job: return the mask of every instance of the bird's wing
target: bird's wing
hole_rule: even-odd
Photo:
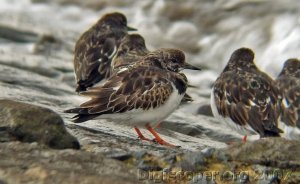
[[[126,67],[130,65],[132,65],[140,61],[149,51],[145,48],[135,48],[131,50],[129,50],[125,48],[119,48],[113,59],[112,66],[114,70],[114,72],[116,72],[124,67]]]
[[[76,44],[75,51],[74,65],[78,88],[77,90],[78,92],[86,90],[86,88],[93,86],[96,83],[110,76],[111,68],[111,62],[114,55],[117,49],[117,45],[116,40],[112,37],[97,39],[93,37],[90,37],[86,40],[82,39]]]
[[[282,119],[287,125],[292,126],[296,126],[300,129],[300,84],[299,79],[292,77],[288,77],[282,76],[277,80],[278,84],[284,93],[284,97],[282,103],[283,108]]]
[[[88,120],[87,116],[91,115],[93,117],[104,114],[121,113],[136,109],[147,110],[151,108],[155,108],[163,105],[173,92],[173,86],[171,81],[174,81],[175,85],[180,85],[185,82],[181,75],[180,75],[155,68],[138,67],[118,73],[110,78],[103,86],[91,88],[87,91],[80,94],[91,98],[90,100],[84,103],[78,108],[65,111],[71,113],[77,113],[75,122],[82,122]]]

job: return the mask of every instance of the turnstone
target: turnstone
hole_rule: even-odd
[[[118,49],[113,59],[112,66],[113,70],[116,72],[120,70],[124,67],[128,67],[128,66],[140,61],[142,57],[143,57],[150,52],[147,50],[144,38],[141,35],[137,34],[127,34],[121,41]]]
[[[226,122],[228,126],[245,136],[243,140],[245,142],[247,138],[247,135],[257,134],[261,137],[280,136],[281,130],[277,127],[280,114],[280,104],[282,99],[280,91],[276,85],[275,81],[257,68],[254,62],[254,54],[252,50],[247,48],[240,48],[233,52],[226,67],[214,83],[211,95],[211,105],[214,116],[220,120]]]
[[[121,39],[126,35],[128,31],[132,31],[137,29],[127,27],[127,21],[126,17],[122,14],[117,12],[104,15],[98,22],[85,32],[84,32],[76,43],[75,47],[74,66],[77,85],[76,91],[78,92],[83,91],[104,79],[108,78],[110,76],[111,68],[111,61],[116,52],[119,45]]]
[[[114,120],[120,123],[133,126],[139,137],[144,140],[150,140],[143,136],[138,127],[145,126],[153,135],[158,143],[164,145],[175,146],[164,141],[152,127],[172,113],[179,105],[187,89],[187,79],[185,75],[179,72],[183,69],[188,69],[201,70],[185,62],[185,56],[182,51],[175,49],[160,49],[155,51],[150,52],[134,65],[126,70],[117,73],[107,80],[103,86],[90,87],[87,91],[80,93],[84,96],[90,97],[90,100],[80,105],[80,107],[67,110],[64,112],[77,114],[74,118],[74,123],[79,123],[93,119],[109,119]]]
[[[141,35],[137,34],[127,34],[121,41],[116,54],[115,55],[112,62],[112,72],[115,73],[124,70],[126,70],[129,66],[133,65],[142,60],[142,58],[150,52],[147,48],[145,42],[145,40]],[[190,95],[186,94],[185,94],[182,100],[182,103],[194,101]]]
[[[282,119],[283,124],[282,124],[285,131],[285,137],[289,139],[300,140],[300,60],[296,59],[288,59],[284,64],[283,68],[281,72],[278,76],[277,79],[277,83],[279,87],[282,91],[284,96],[282,106],[283,104],[282,113]]]

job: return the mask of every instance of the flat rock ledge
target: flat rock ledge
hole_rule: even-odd
[[[102,155],[71,149],[60,150],[50,149],[44,146],[34,143],[8,142],[10,143],[0,143],[0,183],[9,184],[37,183],[50,184],[56,183],[65,184],[75,183],[98,184],[105,184],[109,183],[116,184],[121,184],[138,183],[137,174],[138,172],[134,169],[119,161],[107,158]]]
[[[82,147],[79,151],[80,145],[76,138],[69,133],[62,119],[58,114],[47,108],[11,100],[0,100],[0,184],[19,183],[102,183],[197,183],[246,183],[266,184],[271,183],[300,183],[300,141],[289,141],[282,138],[268,138],[246,143],[237,143],[222,149],[208,148],[197,151],[189,151],[182,148],[174,148],[160,147],[155,144],[147,146],[130,141],[124,141],[118,146],[136,147],[135,151],[124,151],[118,152],[118,147],[108,152],[99,152],[101,145],[96,144],[88,145],[82,140]],[[110,139],[117,139],[114,135],[107,134],[103,141]],[[160,148],[159,154],[153,151],[153,147]],[[71,132],[75,132],[76,126],[72,126]]]

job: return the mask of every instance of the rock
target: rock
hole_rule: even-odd
[[[224,149],[225,143],[240,140],[240,137],[225,124],[212,117],[209,106],[211,86],[226,63],[232,51],[241,46],[252,47],[256,52],[258,66],[274,77],[281,68],[283,61],[287,58],[299,55],[299,20],[300,4],[293,1],[260,1],[246,0],[241,3],[236,0],[196,1],[177,1],[90,0],[86,1],[56,0],[25,0],[21,1],[2,1],[0,15],[0,54],[0,99],[8,98],[43,106],[53,110],[44,112],[39,107],[32,112],[31,106],[19,108],[20,104],[0,107],[0,183],[140,183],[132,173],[133,180],[127,174],[131,168],[142,168],[132,171],[144,171],[142,181],[157,181],[162,180],[169,183],[189,183],[193,179],[197,183],[268,183],[276,181],[276,176],[264,181],[255,181],[255,172],[262,173],[276,170],[285,171],[290,166],[297,170],[299,161],[294,158],[300,153],[294,151],[295,147],[287,145],[300,145],[285,141],[269,142],[262,144],[263,140],[254,143],[240,144]],[[10,142],[15,140],[37,142],[48,145],[54,139],[56,147],[64,147],[68,143],[72,148],[74,137],[69,138],[60,118],[49,117],[52,111],[60,113],[65,109],[78,106],[82,101],[74,91],[73,57],[74,45],[79,36],[103,15],[112,11],[120,11],[127,16],[129,25],[138,29],[139,34],[145,37],[147,47],[151,50],[163,47],[177,48],[186,51],[186,61],[201,67],[203,71],[199,72],[184,70],[189,82],[197,88],[190,87],[188,92],[195,101],[180,107],[165,120],[157,131],[165,140],[182,147],[174,149],[144,141],[138,140],[131,127],[104,120],[93,120],[80,124],[71,123],[71,116],[61,113],[68,130],[80,140],[82,150],[51,150],[36,143],[29,144]],[[236,182],[225,174],[231,171],[246,171],[248,178],[241,176]],[[281,183],[299,183],[298,171],[287,180],[281,180]],[[219,172],[219,179],[214,182],[210,176],[201,175],[206,171],[210,174],[213,170]],[[172,172],[179,173],[179,178],[164,180],[164,175]],[[60,124],[31,120],[36,118],[41,120],[43,117],[53,119]],[[180,178],[182,173],[193,173],[192,177]],[[146,137],[154,138],[147,130],[141,129]],[[7,118],[22,119],[17,124]],[[114,171],[106,172],[105,166]],[[50,130],[46,135],[44,129]],[[56,132],[56,128],[64,130]],[[289,149],[290,154],[284,151]]]
[[[9,27],[4,25],[0,25],[0,37],[4,38],[4,39],[13,41],[18,42],[24,43],[29,42],[36,42],[38,39],[38,34],[37,34],[33,32],[22,30],[16,29],[18,28]]]
[[[187,152],[189,153],[185,153],[180,164],[180,167],[185,171],[196,171],[198,169],[199,171],[199,167],[207,163],[206,162],[204,156],[201,152]]]
[[[137,175],[138,171],[135,169],[130,168],[125,164],[119,161],[107,158],[100,154],[91,153],[82,151],[68,150],[55,150],[42,147],[37,144],[33,144],[14,142],[8,143],[0,143],[0,177],[3,182],[1,183],[14,183],[18,184],[25,183],[42,183],[46,184],[59,183],[86,183],[90,184],[107,183],[116,184],[127,183],[125,184],[134,183],[141,183]]]
[[[152,162],[147,160],[143,160],[138,164],[137,168],[138,166],[138,169],[140,169],[144,171],[160,171],[163,169],[155,163]]]
[[[205,104],[205,105],[200,106],[197,111],[197,115],[198,114],[209,116],[213,116],[213,114],[211,108],[209,104]]]
[[[34,3],[47,3],[51,2],[52,3],[54,2],[58,4],[65,5],[76,5],[82,7],[89,8],[97,10],[102,9],[106,7],[113,6],[118,6],[122,7],[124,6],[128,6],[134,3],[134,1],[130,0],[116,0],[112,1],[106,0],[89,0],[85,1],[75,0],[57,0],[53,1],[45,0],[33,0]]]
[[[106,156],[113,159],[121,161],[125,161],[131,158],[132,158],[132,154],[125,152],[117,152],[112,154],[106,155]]]
[[[64,125],[62,118],[56,113],[49,109],[38,106],[28,104],[20,102],[9,100],[0,100],[0,133],[6,132],[8,136],[14,139],[25,142],[36,142],[47,145],[52,148],[59,149],[71,148],[75,149],[79,149],[80,147],[78,140],[69,133],[67,131]]]
[[[236,161],[243,162],[251,164],[257,164],[274,167],[285,169],[293,169],[300,170],[300,141],[292,141],[281,138],[266,138],[262,139],[252,142],[248,142],[245,144],[237,144],[232,147],[228,148],[226,152],[230,155],[233,160]]]

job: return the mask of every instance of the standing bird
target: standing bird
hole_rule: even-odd
[[[146,55],[150,52],[148,50],[146,47],[145,41],[143,37],[141,35],[137,34],[128,34],[121,40],[120,45],[113,59],[112,66],[114,72],[116,72],[123,68],[125,68],[138,62]]]
[[[252,50],[247,48],[240,48],[233,52],[226,67],[217,79],[214,84],[211,95],[211,105],[214,116],[220,120],[225,122],[232,128],[244,136],[243,140],[245,143],[247,139],[247,135],[258,134],[260,137],[279,136],[282,131],[277,126],[280,113],[280,106],[282,98],[280,91],[277,87],[275,81],[270,78],[267,74],[259,70],[254,63],[254,54]]]
[[[145,42],[144,38],[140,35],[138,34],[128,34],[122,39],[119,47],[113,59],[112,66],[112,73],[116,73],[127,69],[138,62],[142,61],[142,58],[150,52],[147,48]],[[193,101],[192,97],[190,95],[186,94],[185,94],[182,100],[182,104]]]
[[[282,119],[281,119],[283,123],[282,126],[284,127],[285,131],[285,137],[289,139],[300,140],[300,60],[296,59],[288,59],[284,64],[283,68],[281,72],[278,76],[277,79],[277,83],[279,87],[282,91],[284,96],[282,106],[283,104],[282,113]]]
[[[87,88],[92,86],[104,79],[110,78],[111,68],[111,63],[112,59],[116,52],[122,38],[126,35],[128,31],[133,31],[137,29],[128,27],[126,18],[123,14],[119,13],[111,13],[105,15],[94,25],[90,29],[83,33],[79,39],[76,43],[75,47],[74,66],[77,85],[76,90],[78,92],[85,91]]]
[[[114,75],[102,86],[93,87],[80,94],[92,98],[88,101],[82,104],[77,108],[64,111],[67,113],[77,113],[73,122],[78,123],[93,119],[109,119],[114,120],[119,123],[130,125],[134,127],[139,137],[144,140],[149,140],[142,135],[138,127],[145,126],[155,138],[156,142],[162,145],[175,146],[164,141],[152,127],[171,114],[179,105],[187,89],[187,77],[182,73],[178,73],[183,69],[191,69],[198,70],[200,69],[185,62],[185,56],[182,51],[175,49],[159,49],[146,55],[138,62],[124,71],[120,71]]]

